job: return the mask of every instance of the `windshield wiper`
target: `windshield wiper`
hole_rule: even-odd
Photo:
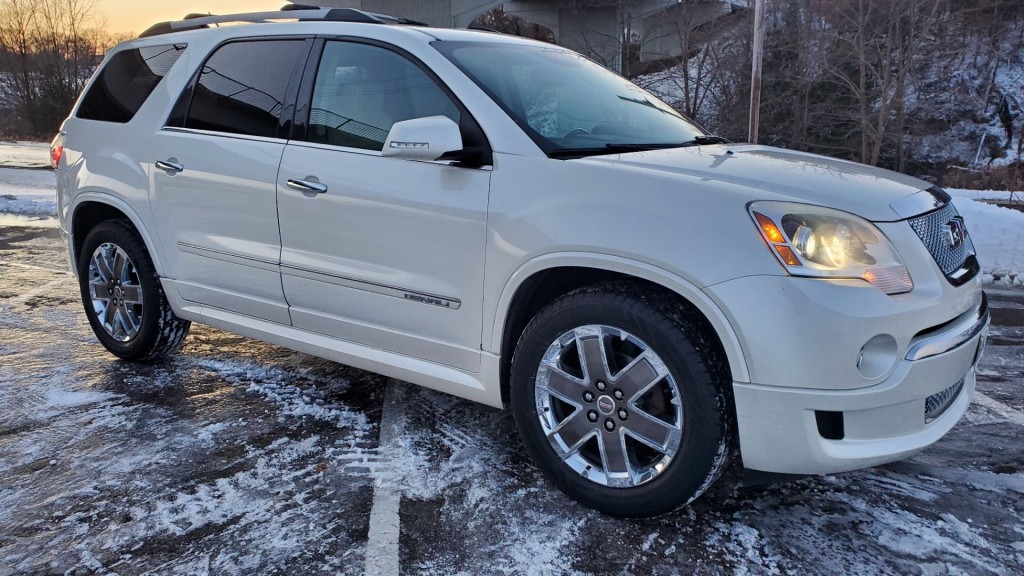
[[[559,148],[549,152],[549,157],[554,158],[579,158],[591,156],[644,151],[682,147],[688,145],[677,143],[611,143],[601,147],[575,148]]]
[[[569,159],[603,155],[687,147],[720,144],[731,144],[731,141],[723,137],[711,135],[703,135],[686,142],[664,143],[609,143],[602,147],[570,148],[558,148],[549,152],[549,157],[555,159]]]
[[[695,146],[719,144],[729,144],[733,142],[723,137],[714,135],[705,135],[703,136],[699,136],[688,142],[682,144],[682,146]]]

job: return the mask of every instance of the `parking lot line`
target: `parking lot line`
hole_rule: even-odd
[[[12,262],[8,262],[0,260],[0,266],[5,266],[30,270],[41,271],[64,275],[71,275],[71,272],[67,270],[61,270],[18,263]]]
[[[1024,426],[1024,413],[998,401],[985,394],[977,391],[972,401],[995,412],[1004,418],[1019,425]]]
[[[392,474],[384,474],[375,479],[365,559],[365,574],[369,576],[391,576],[400,574],[399,555],[401,490],[393,484],[394,479]],[[385,391],[380,427],[379,449],[381,453],[392,454],[399,446],[399,439],[404,427],[405,417],[405,405],[402,396],[402,384],[389,378]]]
[[[15,298],[5,301],[4,304],[11,305],[19,305],[29,301],[39,295],[42,294],[55,287],[66,282],[66,278],[58,278],[36,288]]]

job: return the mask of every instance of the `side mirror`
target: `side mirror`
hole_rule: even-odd
[[[395,123],[391,129],[382,151],[383,156],[403,159],[425,161],[436,161],[446,155],[463,150],[463,144],[460,130],[457,124],[446,116],[433,116],[408,120]]]

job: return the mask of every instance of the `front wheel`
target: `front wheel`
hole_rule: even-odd
[[[625,284],[608,284],[580,289],[553,301],[532,320],[519,341],[512,366],[512,407],[519,432],[527,448],[544,473],[567,494],[583,504],[616,516],[643,517],[664,513],[685,505],[703,493],[725,469],[731,451],[732,433],[728,371],[713,335],[692,310],[684,308],[671,296]]]
[[[179,349],[188,333],[191,323],[180,319],[173,313],[161,287],[155,268],[144,244],[130,224],[121,220],[111,220],[102,223],[88,233],[79,257],[78,269],[81,294],[87,317],[93,330],[101,344],[114,355],[127,360],[138,361],[154,360],[170,354]]]

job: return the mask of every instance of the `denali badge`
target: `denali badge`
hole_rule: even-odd
[[[943,227],[949,245],[954,248],[962,244],[966,237],[967,233],[963,218],[959,216],[957,216]]]
[[[458,306],[453,306],[453,302],[449,300],[418,294],[404,293],[404,299],[415,302],[451,309],[451,308],[458,309]]]

